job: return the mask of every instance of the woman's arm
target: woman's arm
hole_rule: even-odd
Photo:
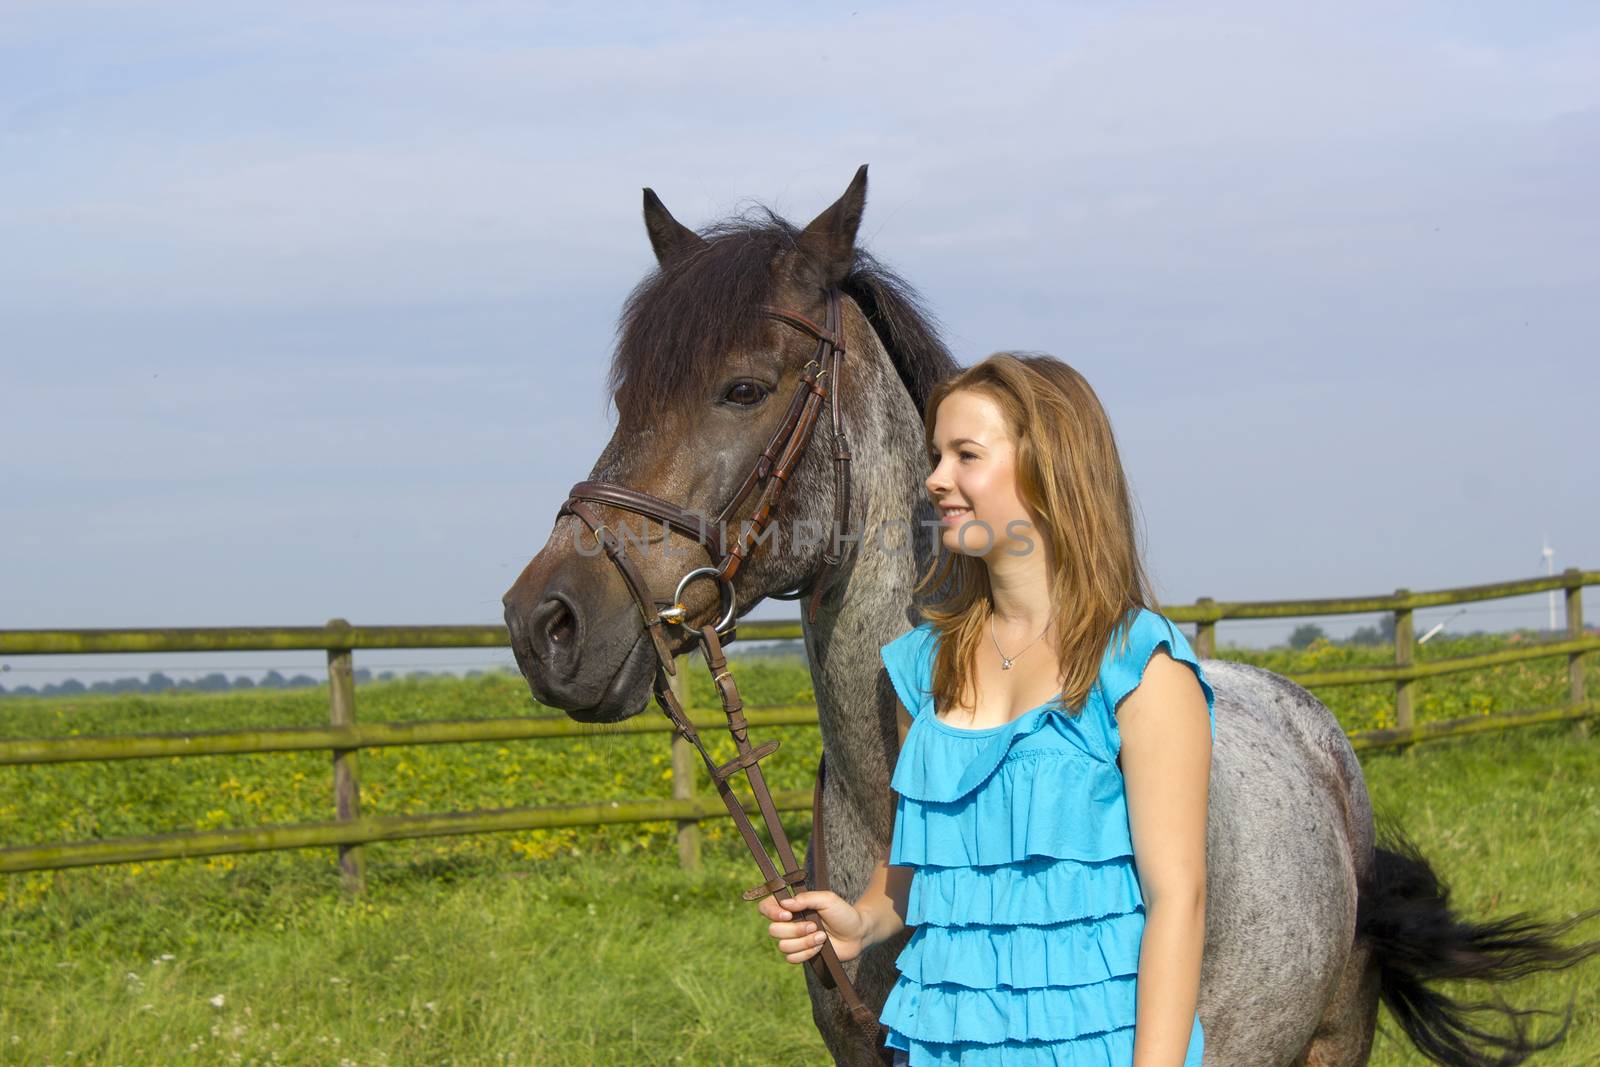
[[[758,910],[771,920],[769,932],[791,963],[803,963],[819,951],[822,935],[832,940],[840,960],[850,960],[872,945],[885,941],[903,929],[914,868],[888,865],[887,854],[878,861],[861,896],[852,905],[829,890],[814,890],[787,897],[765,896],[758,904]],[[901,747],[910,728],[911,717],[897,697],[897,722]],[[816,922],[795,922],[793,912],[802,909],[814,909],[825,930],[819,930]]]
[[[889,866],[885,856],[874,869],[865,892],[856,902],[857,909],[861,912],[867,928],[865,945],[880,943],[904,929],[910,884],[915,869],[909,867]],[[897,696],[896,700],[899,743],[902,749],[911,724],[911,715]]]
[[[1147,665],[1140,682],[1116,711],[1131,834],[1146,913],[1136,990],[1138,1006],[1133,1067],[1181,1067],[1188,1046],[1196,1010],[1205,928],[1206,836],[1211,743],[1207,701],[1193,670],[1158,648]]]
[[[855,904],[863,919],[866,930],[863,940],[863,947],[881,943],[903,930],[913,868],[888,865],[885,859],[879,861],[873,872],[867,888]]]

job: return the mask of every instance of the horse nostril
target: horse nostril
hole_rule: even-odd
[[[546,635],[553,645],[568,645],[576,636],[576,621],[564,599],[557,598],[544,624]]]

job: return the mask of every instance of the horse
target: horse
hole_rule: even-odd
[[[1573,1009],[1556,1035],[1537,1041],[1523,1031],[1524,1012],[1498,1004],[1514,1033],[1506,1037],[1475,1026],[1474,1009],[1431,987],[1439,979],[1474,978],[1492,983],[1571,965],[1600,951],[1600,941],[1564,949],[1556,937],[1600,909],[1554,925],[1519,916],[1477,923],[1455,914],[1430,863],[1393,827],[1380,843],[1359,762],[1335,716],[1306,690],[1271,671],[1210,658],[1202,662],[1216,697],[1207,837],[1206,929],[1199,1000],[1207,1065],[1353,1067],[1368,1061],[1381,998],[1420,1052],[1449,1067],[1513,1064],[1565,1037]],[[619,421],[588,476],[705,514],[734,500],[784,416],[784,386],[802,377],[814,340],[763,309],[779,308],[810,323],[823,322],[829,291],[837,291],[843,347],[835,388],[854,466],[844,506],[854,530],[937,527],[925,489],[923,417],[930,388],[957,367],[915,289],[856,244],[868,186],[863,165],[840,197],[802,229],[761,208],[694,231],[677,221],[650,188],[643,191],[644,225],[658,265],[625,300],[607,384]],[[889,847],[894,815],[890,782],[898,751],[898,703],[877,649],[921,621],[913,593],[937,546],[929,536],[887,552],[883,543],[777,538],[751,552],[733,577],[731,606],[705,582],[689,584],[677,625],[646,624],[633,583],[666,590],[705,562],[705,541],[664,524],[656,537],[636,528],[627,552],[637,573],[630,578],[592,546],[597,536],[564,506],[549,537],[502,598],[514,655],[534,699],[584,723],[617,723],[645,710],[661,667],[651,644],[665,640],[674,656],[693,649],[698,626],[743,614],[766,598],[811,595],[803,627],[826,767],[819,816],[804,860],[808,886],[821,864],[835,893],[854,900]],[[836,442],[821,433],[796,460],[773,518],[778,531],[826,528],[837,515]],[[835,987],[806,970],[814,1021],[835,1063],[889,1063],[876,1031],[856,1024]],[[863,1002],[880,1012],[907,930],[844,965]],[[601,503],[608,525],[627,527],[628,513]]]

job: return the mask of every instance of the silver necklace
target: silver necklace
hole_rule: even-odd
[[[994,617],[991,613],[990,623],[991,637],[1002,660],[1002,669],[1008,670],[1012,668],[1014,661],[1042,638],[1049,628],[1049,623],[1037,637],[1014,656],[1007,657],[999,645],[994,628]]]

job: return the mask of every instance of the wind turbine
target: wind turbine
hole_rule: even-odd
[[[1553,576],[1553,567],[1554,551],[1548,544],[1548,535],[1542,535],[1542,555],[1546,568],[1547,576]],[[1554,590],[1549,590],[1548,599],[1549,630],[1553,632],[1556,628],[1556,594]]]

